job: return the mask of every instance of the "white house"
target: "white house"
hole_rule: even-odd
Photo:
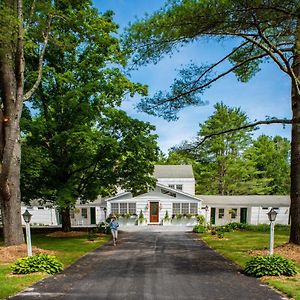
[[[106,219],[106,203],[104,199],[100,196],[94,201],[89,203],[82,204],[78,199],[75,208],[70,211],[71,223],[72,226],[85,226],[94,225],[98,224]]]
[[[58,224],[58,214],[57,210],[53,206],[51,202],[42,204],[37,200],[32,200],[29,206],[23,203],[21,205],[21,214],[25,213],[26,208],[32,216],[31,219],[31,224],[37,225],[50,226],[54,226]],[[22,219],[22,225],[25,225],[23,218]]]
[[[239,222],[257,225],[255,224],[269,223],[267,214],[272,207],[278,212],[276,223],[281,224],[289,224],[289,212],[290,200],[289,196],[250,195],[232,196],[200,195],[195,196],[195,179],[191,165],[156,165],[153,174],[157,181],[156,187],[152,190],[142,195],[134,196],[129,192],[121,191],[116,195],[107,199],[99,197],[96,201],[84,204],[77,201],[75,209],[71,210],[71,222],[72,226],[92,226],[105,220],[108,215],[112,213],[125,217],[119,219],[120,223],[123,219],[124,224],[137,224],[137,218],[141,213],[144,219],[143,225],[147,225],[158,224],[167,225],[183,224],[192,226],[196,223],[194,215],[201,214],[205,216],[207,222],[217,226],[226,224],[232,222]],[[27,208],[32,215],[32,224],[56,225],[60,224],[59,215],[55,209],[51,204],[44,206],[40,205],[37,201],[33,201],[30,207],[22,205],[22,214]],[[171,222],[166,222],[166,215],[172,218]]]
[[[196,219],[191,217],[203,213],[201,209],[203,201],[195,196],[195,182],[192,167],[188,165],[156,165],[154,172],[154,176],[157,180],[156,188],[144,194],[140,195],[134,197],[130,192],[124,192],[113,197],[106,199],[107,205],[107,214],[128,215],[135,215],[139,216],[142,214],[144,218],[144,224],[152,225],[153,224],[166,224],[166,216],[173,217],[172,224],[178,223],[183,223],[186,225],[192,225],[196,224]]]
[[[290,197],[283,195],[249,195],[227,196],[205,195],[199,195],[198,197],[203,200],[203,205],[206,206],[206,215],[207,221],[214,225],[218,226],[233,222],[247,223],[255,225],[262,224],[269,224],[268,214],[271,208],[274,208],[278,214],[276,219],[276,223],[285,225],[289,224],[289,217]]]

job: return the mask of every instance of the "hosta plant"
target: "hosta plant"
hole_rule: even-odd
[[[276,255],[270,255],[266,256],[256,256],[247,262],[244,270],[245,274],[252,276],[258,277],[265,276],[280,276],[278,275],[292,276],[298,273],[297,268],[294,262],[283,257]]]
[[[63,270],[63,264],[60,262],[58,260],[55,256],[51,256],[46,254],[38,254],[36,255],[18,259],[12,266],[12,272],[15,274],[27,274],[37,272],[45,272],[49,274],[52,274],[57,273]]]

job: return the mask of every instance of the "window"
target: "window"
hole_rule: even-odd
[[[120,213],[119,212],[119,204],[117,203],[111,203],[111,213],[116,214]]]
[[[129,203],[128,206],[128,213],[132,215],[132,214],[136,214],[136,203]]]
[[[182,192],[183,186],[182,184],[177,184],[176,187],[177,190],[181,190]]]
[[[237,216],[237,209],[232,209],[230,210],[231,218],[231,219],[235,219]]]
[[[181,213],[184,214],[188,214],[189,212],[189,203],[181,203]]]
[[[198,212],[198,204],[196,203],[187,203],[183,202],[185,203],[173,203],[173,214],[187,214],[196,215]]]
[[[38,206],[38,210],[44,210],[44,207],[42,206]]]
[[[218,215],[219,219],[222,219],[224,216],[224,209],[220,208],[218,211]]]
[[[127,212],[127,203],[120,203],[120,214],[126,214]]]
[[[82,218],[85,218],[86,220],[87,216],[87,208],[82,208],[81,210],[81,214]]]
[[[175,198],[176,198],[176,193],[174,193],[170,191],[163,189],[161,189],[162,194],[166,194]]]
[[[173,184],[169,184],[168,186],[173,189],[175,188],[175,185]]]
[[[75,218],[75,214],[74,209],[71,209],[70,212],[70,216],[73,220]]]
[[[190,214],[196,215],[198,212],[198,204],[196,203],[190,203]]]
[[[173,214],[179,214],[180,212],[180,203],[173,203]]]

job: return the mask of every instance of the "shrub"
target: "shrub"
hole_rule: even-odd
[[[177,214],[176,215],[176,219],[180,220],[181,218],[182,220],[183,215],[179,213]]]
[[[297,269],[295,263],[292,261],[277,255],[269,255],[267,256],[256,256],[247,262],[244,270],[245,274],[256,277],[267,276],[277,276],[281,275],[290,276],[297,274]]]
[[[207,232],[207,228],[205,226],[201,225],[197,224],[199,225],[195,225],[193,228],[193,232],[199,233],[203,233]]]
[[[141,209],[138,217],[139,222],[141,222],[141,223],[145,221],[146,220],[142,211]]]
[[[199,225],[205,225],[205,221],[206,221],[204,216],[202,215],[197,215],[197,217],[196,218]]]
[[[166,210],[165,215],[163,219],[163,220],[167,222],[168,221],[170,220],[169,213],[168,215],[168,210]]]
[[[110,234],[111,231],[109,226],[108,225],[110,222],[111,221],[107,222],[108,219],[107,218],[106,222],[102,222],[98,224],[97,228],[97,232],[99,233]]]
[[[63,264],[57,260],[56,256],[52,256],[45,254],[38,254],[36,255],[18,259],[12,266],[12,272],[15,274],[27,274],[37,272],[45,272],[49,274],[52,274],[57,273],[63,270]]]
[[[89,230],[87,238],[89,241],[94,241],[96,239],[97,235],[96,232],[97,234],[97,229],[95,228],[93,228]]]
[[[184,214],[182,215],[188,219],[191,219],[192,218],[192,214],[186,213],[188,214]]]
[[[228,229],[230,230],[228,231],[239,230],[245,230],[249,228],[249,225],[247,224],[235,222],[231,223],[230,223],[224,226]]]

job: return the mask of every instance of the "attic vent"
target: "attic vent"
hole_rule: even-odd
[[[176,198],[176,193],[163,189],[161,189],[161,193],[164,194],[166,194],[175,198]]]

